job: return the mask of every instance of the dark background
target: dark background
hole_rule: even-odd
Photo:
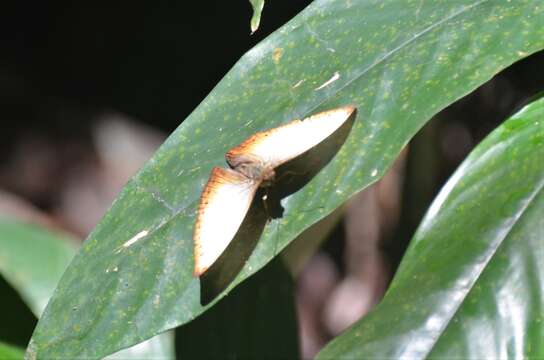
[[[1,29],[4,50],[0,62],[2,113],[9,133],[17,134],[30,126],[56,134],[70,135],[84,131],[86,121],[73,122],[69,112],[82,112],[105,108],[114,108],[138,119],[170,132],[197,106],[238,59],[249,49],[304,8],[310,1],[291,0],[267,2],[260,29],[251,36],[249,24],[252,12],[249,1],[208,1],[204,2],[164,1],[155,3],[127,1],[108,3],[41,2],[31,3],[17,2],[11,9],[3,10]]]

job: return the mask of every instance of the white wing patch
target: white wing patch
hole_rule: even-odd
[[[242,155],[248,155],[259,158],[266,164],[276,167],[304,153],[324,140],[338,129],[355,111],[355,107],[347,106],[316,114],[303,120],[295,120],[282,126],[265,131],[257,133],[227,153],[227,159]]]
[[[259,184],[258,182],[250,180],[236,171],[215,167],[201,196],[197,220],[195,228],[194,239],[195,244],[194,253],[195,264],[194,275],[199,276],[207,270],[217,259],[235,236],[249,208]]]

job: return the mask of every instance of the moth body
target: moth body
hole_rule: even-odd
[[[357,112],[354,106],[345,106],[316,114],[303,120],[294,120],[284,125],[254,134],[225,154],[230,169],[214,168],[202,193],[194,233],[194,257],[195,261],[194,276],[200,276],[214,263],[234,237],[242,222],[259,187],[268,187],[272,185],[276,176],[275,168],[309,150],[327,138]]]

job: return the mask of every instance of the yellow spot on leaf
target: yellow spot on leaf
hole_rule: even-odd
[[[273,60],[275,64],[278,64],[283,54],[283,48],[275,48],[273,52]]]

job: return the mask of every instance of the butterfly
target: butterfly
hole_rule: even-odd
[[[201,276],[220,256],[234,237],[247,213],[258,188],[271,186],[275,179],[275,168],[313,148],[332,134],[357,112],[355,106],[346,106],[315,114],[303,120],[294,120],[282,126],[256,133],[226,153],[225,157],[230,169],[214,167],[201,195],[194,232],[194,254],[195,264],[193,273],[195,277]]]

